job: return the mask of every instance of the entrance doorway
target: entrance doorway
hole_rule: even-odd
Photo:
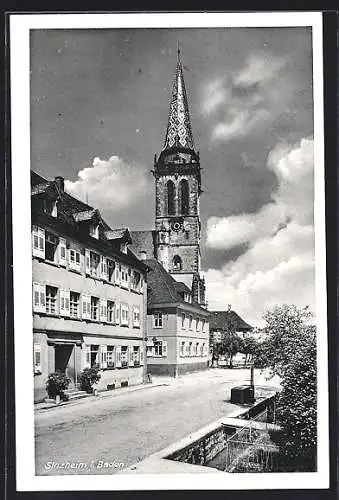
[[[55,344],[55,371],[63,373],[72,380],[70,385],[74,385],[75,370],[73,356],[72,356],[74,348],[74,344]]]

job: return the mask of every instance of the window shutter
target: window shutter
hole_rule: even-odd
[[[82,319],[91,319],[90,308],[91,303],[90,300],[90,296],[86,295],[82,295]]]
[[[105,299],[101,299],[100,302],[100,321],[105,322],[107,322],[107,300]]]
[[[36,226],[33,226],[32,235],[32,252],[34,256],[44,259],[45,257],[45,230]]]
[[[34,344],[33,348],[34,356],[34,374],[41,374],[42,372],[41,353],[41,344],[35,343]]]
[[[116,262],[115,271],[115,284],[120,285],[120,268],[121,266],[117,263]]]
[[[33,311],[36,312],[45,313],[46,311],[46,300],[45,285],[40,284],[34,281],[33,286]]]
[[[86,368],[90,368],[91,364],[91,360],[90,345],[83,344],[83,367]]]
[[[64,238],[60,238],[59,241],[58,249],[59,251],[59,263],[60,265],[65,267],[66,265],[66,241]]]
[[[144,347],[142,344],[140,347],[139,353],[140,351],[140,365],[143,365],[144,363]]]
[[[90,274],[90,251],[89,249],[85,249],[85,270],[86,274]]]
[[[100,277],[103,279],[107,281],[108,280],[107,263],[107,258],[104,256],[100,256]]]
[[[149,348],[151,349],[147,349],[147,357],[152,357],[153,355],[153,347]]]
[[[134,350],[133,346],[130,346],[128,347],[129,351],[129,366],[134,366]]]
[[[40,257],[44,259],[45,257],[45,230],[41,228],[38,228],[38,235],[39,243]]]
[[[65,290],[64,292],[65,302],[65,316],[70,316],[70,292],[69,290]]]
[[[100,368],[107,368],[107,345],[101,345],[100,348],[101,353],[100,360]]]
[[[66,315],[65,300],[65,290],[61,289],[59,291],[60,304],[59,309],[61,317]]]
[[[162,355],[163,357],[167,357],[167,343],[166,341],[162,341]]]
[[[37,226],[33,226],[32,229],[32,255],[38,257],[42,256],[41,255],[39,247],[39,241],[38,230]]]
[[[185,356],[189,356],[189,344],[187,343],[185,343]]]
[[[116,303],[115,308],[115,322],[118,326],[120,323],[120,304],[118,303]]]
[[[117,346],[116,349],[116,367],[121,367],[121,346]]]

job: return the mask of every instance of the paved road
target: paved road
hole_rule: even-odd
[[[139,461],[151,454],[165,447],[234,410],[236,406],[229,403],[230,388],[237,384],[247,382],[249,378],[249,370],[235,370],[213,369],[201,374],[188,375],[171,382],[168,386],[154,387],[114,396],[85,401],[73,406],[67,406],[43,412],[37,412],[35,420],[36,446],[36,475],[75,474],[112,474]],[[62,463],[66,464],[64,469],[58,468]]]

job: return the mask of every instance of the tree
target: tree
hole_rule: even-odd
[[[219,346],[219,354],[227,354],[229,362],[229,367],[233,369],[233,357],[241,350],[241,346],[242,340],[236,333],[231,332],[227,332],[224,336],[223,340]]]
[[[316,329],[311,323],[312,315],[307,307],[303,309],[298,308],[294,305],[275,306],[263,316],[266,321],[266,338],[258,347],[255,357],[255,366],[263,368],[269,368],[271,375],[280,375],[282,390],[277,401],[276,416],[282,430],[278,437],[278,441],[282,456],[286,458],[293,470],[314,470],[316,462],[317,422],[317,412],[316,345]]]
[[[242,339],[241,346],[241,352],[246,355],[245,356],[245,364],[246,366],[249,361],[251,361],[258,349],[258,343],[254,338],[250,337],[245,337]]]

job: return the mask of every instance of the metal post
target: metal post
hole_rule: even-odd
[[[75,380],[75,388],[77,388],[77,376],[76,359],[76,349],[77,345],[75,343],[74,345],[74,364]]]
[[[251,387],[254,387],[254,367],[252,363],[250,370],[250,383]]]

